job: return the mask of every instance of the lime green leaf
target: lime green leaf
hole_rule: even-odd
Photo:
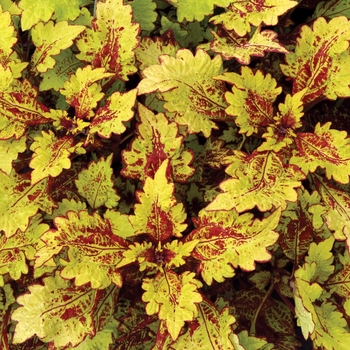
[[[190,327],[184,335],[180,335],[178,339],[170,347],[178,350],[183,349],[205,349],[207,344],[211,344],[212,348],[218,350],[236,349],[233,346],[229,337],[232,333],[232,325],[235,321],[235,317],[229,314],[229,308],[227,307],[220,311],[208,300],[204,300],[197,305],[198,309],[198,317],[190,324]],[[194,326],[192,331],[191,324]]]
[[[266,140],[258,149],[258,151],[265,151],[272,150],[275,152],[279,152],[284,147],[293,144],[296,136],[294,130],[303,126],[300,120],[304,113],[302,112],[303,108],[303,104],[302,99],[306,90],[302,90],[292,96],[288,94],[285,99],[285,102],[278,105],[279,113],[274,118],[274,124],[270,124],[266,133],[262,135]]]
[[[278,21],[278,16],[282,15],[298,4],[296,1],[284,0],[262,0],[258,2],[254,2],[246,0],[231,0],[231,5],[229,6],[227,11],[219,15],[211,17],[211,21],[215,24],[222,23],[225,28],[229,30],[234,30],[238,36],[243,36],[251,30],[251,25],[256,26],[256,27],[263,23],[266,25],[276,25]]]
[[[245,37],[241,38],[236,35],[235,32],[221,30],[218,35],[215,31],[211,32],[215,39],[210,44],[210,48],[215,52],[221,54],[224,59],[229,60],[235,57],[239,63],[247,65],[250,64],[251,56],[256,57],[263,57],[267,51],[268,52],[288,53],[289,51],[276,40],[278,34],[270,30],[261,31],[261,27],[258,27],[249,38]]]
[[[139,24],[132,23],[132,9],[130,5],[124,5],[122,0],[106,0],[106,2],[97,1],[96,18],[94,21],[92,29],[87,28],[85,32],[81,34],[81,38],[77,42],[77,46],[80,52],[76,57],[82,61],[91,62],[93,68],[104,67],[106,71],[114,74],[115,76],[124,81],[128,80],[128,75],[135,73],[138,69],[135,67],[134,50],[138,44],[137,36],[139,29]]]
[[[71,76],[76,73],[77,68],[81,68],[84,64],[76,58],[71,49],[69,48],[62,51],[54,57],[55,61],[54,68],[50,69],[43,74],[41,74],[42,78],[40,85],[40,91],[50,90],[51,89],[58,91],[63,88],[65,82],[69,80]]]
[[[64,83],[64,88],[59,91],[66,97],[66,101],[72,106],[75,107],[75,113],[77,117],[82,119],[87,118],[91,118],[95,114],[93,110],[97,105],[98,102],[103,98],[104,94],[101,92],[102,88],[96,81],[112,76],[110,73],[106,73],[104,68],[93,69],[90,65],[83,68],[78,68],[74,75],[71,75],[70,80]]]
[[[30,148],[34,153],[29,166],[33,169],[31,176],[33,184],[48,176],[57,177],[64,169],[68,169],[72,166],[69,157],[75,150],[74,141],[73,137],[68,136],[57,138],[50,129],[48,132],[42,131],[41,135],[34,137],[34,141],[30,147]]]
[[[344,0],[340,1],[336,0],[330,0],[326,1],[322,1],[318,3],[311,19],[315,19],[319,17],[323,17],[327,19],[330,19],[335,17],[344,16],[348,18],[350,17],[350,1],[348,0]]]
[[[349,296],[350,294],[350,256],[348,250],[345,250],[344,255],[338,254],[342,267],[339,271],[338,271],[326,282],[326,286],[336,293],[340,296],[350,300]]]
[[[86,203],[84,202],[77,201],[73,199],[69,200],[65,198],[61,201],[63,202],[58,202],[58,208],[57,208],[53,211],[52,215],[45,215],[45,219],[53,219],[58,216],[65,216],[69,210],[77,212],[81,210],[85,210],[86,208]]]
[[[182,0],[167,0],[172,4],[177,7],[177,17],[179,22],[183,22],[185,18],[188,21],[202,21],[205,16],[212,14],[215,6],[227,7],[232,0],[203,0],[199,2],[194,1]]]
[[[12,170],[11,174],[7,175],[0,171],[0,199],[0,228],[4,231],[7,238],[9,238],[15,234],[18,229],[23,232],[29,227],[29,219],[37,213],[39,209],[45,212],[51,213],[52,209],[55,205],[51,198],[48,195],[48,180],[44,179],[32,185],[29,179],[17,174]]]
[[[28,80],[23,80],[22,82],[18,81],[14,81],[11,85],[2,87],[0,82],[0,139],[10,139],[13,137],[19,139],[25,134],[27,125],[28,126],[43,124],[50,122],[50,119],[46,119],[46,112],[48,112],[48,108],[41,103],[37,101],[37,91]]]
[[[73,44],[73,39],[77,37],[85,28],[84,26],[68,25],[67,21],[60,22],[55,25],[53,21],[50,21],[45,24],[41,22],[36,25],[32,30],[32,40],[36,47],[31,59],[32,67],[36,69],[38,72],[43,73],[55,66],[55,59],[51,57],[60,53],[64,49],[66,49]]]
[[[183,182],[187,181],[189,177],[193,175],[194,169],[188,165],[193,161],[193,156],[190,151],[184,150],[183,141],[183,137],[177,137],[178,133],[178,125],[174,122],[169,123],[166,116],[162,113],[155,115],[148,109],[141,104],[138,104],[139,116],[141,123],[138,127],[139,136],[134,139],[131,145],[131,150],[124,150],[122,154],[126,166],[122,171],[123,176],[144,180],[146,176],[153,177],[155,172],[160,166],[164,160],[168,159],[171,165],[174,178],[175,181]]]
[[[100,158],[100,160],[96,162],[92,161],[86,170],[82,170],[79,174],[78,178],[75,182],[79,193],[86,198],[89,204],[92,208],[96,209],[102,206],[106,206],[108,209],[116,206],[120,198],[113,186],[113,182],[112,178],[113,174],[113,170],[111,166],[113,155],[112,154],[106,158]]]
[[[21,0],[19,4],[19,8],[23,9],[21,17],[21,24],[22,30],[28,30],[34,25],[41,21],[46,23],[51,17],[58,21],[71,20],[75,20],[79,16],[80,12],[80,7],[90,2],[86,0],[39,0],[34,2],[29,0]]]
[[[16,234],[8,238],[4,235],[0,236],[0,276],[9,273],[12,280],[18,280],[21,276],[22,273],[27,275],[28,271],[27,260],[34,260],[34,256],[37,250],[44,245],[40,238],[40,236],[50,228],[47,224],[41,224],[41,215],[39,214],[30,219],[29,226],[24,232],[17,230]]]
[[[12,23],[11,15],[10,13],[6,11],[2,11],[1,5],[0,7],[0,63],[2,60],[2,56],[10,56],[10,55],[13,51],[13,47],[14,45],[17,41],[15,34],[15,29]]]
[[[273,245],[277,240],[279,235],[274,230],[278,223],[281,214],[280,210],[276,210],[273,214],[261,221],[254,218],[252,214],[244,214],[239,217],[235,210],[229,211],[221,211],[209,212],[202,210],[194,223],[199,227],[193,231],[186,237],[186,241],[199,240],[191,255],[200,261],[200,271],[205,282],[210,286],[214,279],[219,282],[223,282],[225,278],[229,278],[235,276],[235,270],[239,267],[246,271],[251,271],[255,270],[255,261],[262,262],[270,261],[271,255],[266,248]]]
[[[186,125],[190,133],[195,133],[202,132],[208,138],[212,128],[217,128],[216,124],[211,120],[222,120],[227,119],[225,112],[227,105],[224,100],[225,85],[223,82],[212,80],[213,77],[223,72],[222,59],[218,54],[212,61],[208,54],[203,50],[197,50],[195,57],[190,50],[183,49],[176,52],[176,58],[165,55],[159,57],[160,64],[151,66],[145,69],[143,73],[146,78],[141,81],[138,86],[139,94],[144,94],[158,91],[163,93],[161,97],[165,100],[164,108],[170,112],[174,112],[178,113],[177,122],[181,125]]]
[[[261,338],[253,336],[249,336],[248,331],[240,331],[242,332],[238,333],[239,343],[241,345],[241,349],[234,349],[237,350],[248,350],[246,349],[253,350],[267,350],[271,349],[271,348],[267,342],[267,341]]]
[[[69,210],[66,217],[57,217],[54,221],[56,229],[49,230],[43,234],[41,238],[44,242],[46,246],[42,248],[37,252],[36,257],[35,267],[40,267],[48,261],[55,255],[58,255],[64,247],[68,247],[68,261],[60,259],[60,263],[65,266],[61,272],[61,277],[70,279],[75,278],[75,285],[80,286],[90,282],[92,287],[102,289],[108,287],[112,282],[121,288],[122,282],[122,277],[116,266],[122,258],[122,254],[127,248],[127,244],[123,239],[112,232],[109,222],[102,219],[96,212],[89,216],[89,212],[85,210],[78,213]]]
[[[259,69],[255,74],[250,67],[241,67],[241,75],[231,72],[223,74],[215,78],[229,83],[233,85],[232,92],[226,92],[225,97],[230,106],[225,109],[227,113],[236,117],[235,122],[240,128],[240,133],[244,133],[248,136],[258,132],[260,127],[269,125],[273,120],[273,103],[282,90],[282,87],[276,88],[277,82],[269,73],[265,77]]]
[[[305,177],[304,173],[296,166],[283,164],[279,155],[272,153],[260,153],[254,152],[251,156],[239,151],[234,151],[235,155],[230,158],[231,165],[226,169],[226,173],[232,177],[221,184],[220,187],[224,192],[219,194],[215,199],[207,208],[207,210],[229,210],[234,208],[239,212],[251,209],[257,206],[259,210],[264,211],[270,210],[273,206],[282,208],[282,210],[286,209],[287,201],[297,201],[297,193],[295,188],[301,186],[301,182]]]
[[[0,140],[0,169],[8,175],[10,175],[12,168],[12,162],[17,159],[18,153],[23,153],[26,149],[26,137],[24,136],[17,140],[13,138],[6,140]]]
[[[135,234],[147,234],[156,241],[163,241],[173,236],[182,237],[181,233],[185,230],[188,225],[183,223],[187,217],[182,204],[177,202],[174,196],[174,184],[167,181],[167,174],[169,162],[166,160],[161,165],[154,175],[154,179],[146,177],[143,189],[144,192],[139,192],[137,197],[140,203],[135,204],[135,216],[130,216],[130,220],[135,230]]]
[[[200,240],[192,240],[188,242],[184,243],[177,241],[179,240],[175,240],[170,243],[168,243],[164,246],[163,250],[166,258],[165,264],[167,268],[171,268],[178,267],[184,264],[185,264],[185,262],[184,257],[188,257],[191,253],[199,241]]]
[[[137,91],[138,90],[134,89],[122,94],[117,91],[112,94],[107,100],[104,106],[98,109],[90,126],[89,133],[98,133],[99,136],[106,138],[110,138],[112,133],[120,135],[126,130],[126,128],[123,122],[129,121],[134,115],[132,109],[135,104]],[[83,96],[86,98],[86,91]]]
[[[121,214],[119,211],[115,210],[107,209],[107,210],[104,214],[104,218],[109,221],[113,233],[116,235],[125,239],[134,235],[134,229],[133,229],[129,220],[129,216]]]
[[[296,51],[286,55],[286,60],[287,64],[281,64],[281,70],[287,76],[293,78],[293,94],[306,88],[308,89],[303,99],[303,103],[309,103],[323,96],[328,98],[334,100],[338,97],[345,97],[350,96],[350,89],[346,83],[349,72],[350,56],[347,50],[349,45],[350,33],[350,21],[344,17],[338,17],[331,20],[328,24],[324,18],[318,18],[313,24],[313,28],[304,25],[301,30],[301,36],[297,41]]]
[[[151,279],[145,278],[143,281],[142,287],[145,291],[141,299],[148,304],[146,306],[146,311],[149,316],[158,313],[159,319],[165,321],[169,332],[173,340],[177,339],[180,332],[186,321],[191,321],[197,316],[198,312],[196,304],[202,302],[202,296],[197,290],[202,287],[202,283],[194,278],[195,274],[187,271],[178,276],[173,270],[165,270],[162,272],[158,272],[156,276]]]
[[[318,177],[319,187],[319,192],[323,200],[322,204],[316,204],[310,208],[310,212],[316,216],[324,218],[328,228],[334,232],[335,239],[340,240],[347,239],[347,246],[350,247],[350,195],[344,191],[338,189],[330,183]]]
[[[140,24],[142,31],[152,31],[155,27],[154,23],[157,18],[157,14],[155,10],[157,7],[156,3],[153,2],[153,0],[127,0],[126,3],[131,5],[133,10],[133,15],[134,21]]]
[[[103,291],[92,289],[87,286],[77,287],[57,275],[54,277],[48,277],[43,280],[44,285],[39,284],[35,284],[29,287],[29,293],[19,296],[17,301],[21,306],[14,311],[12,315],[12,319],[17,322],[15,329],[13,343],[18,344],[23,342],[36,334],[43,342],[53,342],[56,348],[72,345],[74,347],[82,342],[88,334],[93,336],[111,319],[115,305],[116,288],[113,286]]]
[[[318,122],[313,133],[297,133],[297,140],[296,138],[297,149],[293,153],[290,163],[299,166],[306,174],[309,172],[315,172],[318,166],[325,169],[326,177],[330,180],[332,176],[334,180],[344,184],[349,183],[350,169],[350,160],[349,156],[350,152],[350,139],[345,131],[341,131],[330,128],[331,124],[330,121],[322,126]]]

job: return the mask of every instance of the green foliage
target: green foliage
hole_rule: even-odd
[[[350,16],[349,1],[233,0],[40,0],[0,1],[0,349],[81,350],[200,349],[239,350],[316,348],[346,350],[350,341],[350,109],[349,66]],[[302,23],[299,14],[306,9],[310,16]]]

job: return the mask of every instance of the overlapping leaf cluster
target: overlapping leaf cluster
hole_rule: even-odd
[[[350,22],[349,1],[308,2],[287,0],[240,1],[234,0],[54,0],[0,0],[0,349],[121,349],[298,349],[311,342],[314,348],[347,349],[350,339],[350,145],[349,130]],[[305,11],[311,15],[302,23],[296,22]]]

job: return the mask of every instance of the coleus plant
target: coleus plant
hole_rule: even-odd
[[[266,0],[253,1],[231,0],[69,0],[0,0],[0,319],[1,349],[241,349],[347,349],[350,341],[350,147],[349,129],[350,98],[350,1]]]

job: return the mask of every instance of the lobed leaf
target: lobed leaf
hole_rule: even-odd
[[[14,138],[9,139],[5,140],[0,140],[0,170],[1,170],[8,175],[10,175],[12,168],[12,162],[17,159],[18,155],[18,153],[23,153],[26,149],[26,137],[24,136],[17,140]]]
[[[350,1],[348,0],[344,0],[340,1],[336,0],[329,0],[327,1],[322,1],[318,3],[313,14],[312,19],[315,19],[319,17],[323,17],[327,19],[336,18],[334,17],[344,16],[348,18],[350,17]]]
[[[282,90],[282,87],[276,88],[277,82],[269,73],[265,77],[259,69],[255,74],[252,69],[248,67],[242,67],[240,75],[236,73],[225,73],[215,78],[226,82],[233,85],[232,92],[226,92],[225,97],[229,105],[226,109],[227,113],[236,117],[235,122],[240,128],[240,133],[244,133],[248,136],[258,132],[259,128],[270,124],[273,119],[273,103]]]
[[[139,23],[142,31],[152,31],[155,27],[154,23],[157,18],[157,12],[155,11],[157,7],[156,3],[152,0],[134,0],[132,1],[128,0],[126,3],[131,5],[133,12],[133,18],[135,22]]]
[[[162,92],[162,97],[165,101],[164,108],[170,112],[175,112],[178,114],[176,120],[180,125],[186,125],[190,133],[195,133],[202,132],[206,138],[209,136],[212,128],[217,128],[216,124],[211,120],[223,120],[227,119],[225,112],[226,104],[224,100],[225,85],[223,82],[212,80],[213,77],[223,72],[222,59],[218,54],[212,61],[208,54],[203,50],[197,50],[195,57],[190,50],[182,49],[177,51],[175,58],[167,55],[163,55],[159,57],[160,64],[150,66],[143,71],[145,78],[138,84],[138,91],[139,95],[157,91]]]
[[[163,241],[173,236],[177,237],[181,237],[181,233],[185,230],[187,226],[184,222],[186,218],[186,214],[183,205],[177,202],[174,196],[174,184],[168,181],[167,176],[167,171],[169,163],[166,159],[155,173],[154,178],[146,177],[143,189],[143,192],[138,192],[137,197],[140,203],[135,204],[135,215],[130,217],[130,222],[135,230],[135,234],[148,234],[152,240],[156,242]]]
[[[346,299],[348,303],[350,292],[350,256],[348,250],[346,250],[343,255],[339,253],[339,258],[342,268],[333,275],[331,277],[326,283],[326,286],[331,289],[331,291]]]
[[[180,275],[171,270],[163,270],[163,272],[158,272],[152,279],[148,278],[143,279],[142,287],[145,291],[141,299],[146,303],[146,311],[149,316],[158,313],[159,319],[166,322],[167,329],[173,340],[177,339],[182,328],[186,321],[192,321],[198,314],[197,304],[202,301],[202,297],[197,288],[202,287],[202,283],[194,278],[195,274],[186,271]]]
[[[284,0],[266,0],[254,1],[254,2],[246,0],[231,0],[227,10],[224,13],[211,17],[210,21],[211,21],[215,24],[222,24],[228,30],[234,30],[238,36],[244,36],[246,33],[251,31],[251,25],[256,26],[257,27],[263,23],[266,25],[276,25],[278,21],[278,16],[282,15],[298,4],[296,1]]]
[[[193,221],[199,227],[194,230],[186,237],[186,241],[199,240],[191,255],[199,261],[199,269],[205,282],[210,286],[214,279],[218,282],[223,282],[225,278],[232,278],[235,274],[235,270],[239,267],[246,271],[253,271],[255,268],[255,261],[264,262],[270,260],[271,255],[266,248],[274,244],[277,240],[279,235],[274,230],[278,223],[281,214],[280,210],[276,210],[273,214],[263,220],[253,220],[253,214],[244,214],[239,217],[235,210],[229,211],[222,211],[208,212],[204,209],[199,214],[199,218]]]
[[[271,152],[267,153],[262,153],[254,152],[251,156],[239,151],[234,151],[234,156],[229,157],[230,164],[225,172],[232,177],[224,181],[219,187],[225,192],[220,194],[208,205],[207,210],[229,210],[234,209],[241,212],[251,209],[257,206],[260,211],[269,211],[273,206],[280,207],[283,211],[287,205],[287,201],[297,201],[297,193],[295,188],[301,186],[301,182],[305,177],[304,173],[295,165],[283,164],[280,156]]]
[[[89,216],[88,210],[83,210],[78,213],[69,211],[65,217],[59,217],[55,218],[54,223],[56,228],[49,230],[43,234],[41,238],[46,245],[38,251],[36,255],[35,268],[40,267],[49,261],[54,256],[59,254],[64,247],[67,247],[68,260],[61,259],[60,262],[64,267],[61,272],[61,276],[67,279],[71,279],[75,278],[75,285],[80,286],[90,282],[92,288],[97,289],[107,288],[112,283],[116,284],[120,288],[122,284],[122,277],[116,266],[122,258],[122,254],[127,248],[127,244],[124,239],[118,236],[113,233],[109,222],[102,219],[96,212]]]
[[[139,31],[139,24],[132,22],[132,9],[130,5],[124,5],[123,0],[106,0],[106,2],[98,2],[96,10],[96,19],[93,19],[92,28],[87,28],[85,32],[81,34],[81,38],[77,42],[77,46],[80,52],[76,57],[83,61],[90,62],[93,68],[105,68],[106,72],[113,73],[115,77],[124,81],[128,80],[128,75],[132,74],[136,72],[134,50],[138,44],[137,36]]]
[[[8,11],[3,11],[0,4],[0,63],[6,56],[10,56],[13,51],[13,47],[17,41],[17,39],[15,35],[15,29],[12,22],[11,15]]]
[[[309,172],[315,172],[318,166],[325,169],[326,178],[331,179],[332,176],[335,181],[345,184],[349,182],[350,170],[350,139],[345,131],[341,131],[330,128],[331,123],[329,122],[321,126],[319,122],[315,127],[314,133],[302,132],[304,133],[297,133],[296,144],[297,150],[293,151],[293,155],[289,163],[297,165],[307,174]]]
[[[105,158],[101,157],[99,161],[95,162],[94,161],[90,162],[88,168],[81,171],[75,181],[79,194],[86,198],[90,206],[94,209],[104,206],[111,208],[117,205],[120,198],[115,189],[112,177],[113,177],[113,170],[111,166],[112,162],[113,154],[112,154]]]

